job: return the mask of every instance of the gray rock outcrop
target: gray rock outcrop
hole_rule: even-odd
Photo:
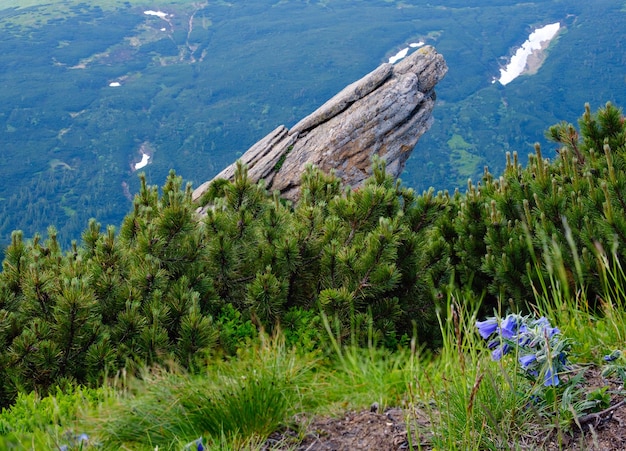
[[[374,154],[386,161],[387,172],[398,178],[418,139],[431,127],[435,96],[434,88],[447,72],[447,66],[442,56],[432,47],[426,46],[419,49],[396,64],[385,63],[361,79],[346,87],[314,112],[289,129],[281,125],[255,144],[240,159],[247,165],[249,177],[254,181],[264,180],[268,189],[280,191],[283,197],[293,200],[298,199],[300,179],[306,165],[310,163],[327,172],[333,170],[348,186],[357,187],[371,175],[371,161]],[[214,178],[232,179],[236,164],[232,164]],[[195,201],[208,189],[210,181],[198,187],[192,195]]]

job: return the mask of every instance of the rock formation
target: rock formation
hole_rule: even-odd
[[[426,45],[395,64],[385,63],[361,79],[348,86],[311,114],[289,129],[281,125],[253,146],[240,158],[247,165],[249,177],[254,181],[265,180],[267,189],[278,190],[286,199],[297,200],[301,175],[309,162],[326,172],[335,171],[345,184],[356,187],[371,175],[371,160],[374,155],[380,156],[386,163],[387,171],[395,177],[400,175],[409,156],[420,137],[433,124],[431,115],[435,102],[434,88],[447,72],[447,66],[442,56],[432,47]],[[232,179],[236,164],[232,164],[217,175],[214,180],[219,178]],[[195,201],[208,189],[210,181],[198,187],[192,195]]]

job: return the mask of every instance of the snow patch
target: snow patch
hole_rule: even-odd
[[[500,78],[494,81],[499,81],[502,85],[506,85],[526,71],[528,59],[534,52],[542,50],[556,35],[560,28],[560,23],[556,22],[537,29],[530,34],[528,38],[512,57],[508,65],[504,68],[500,70]]]
[[[422,46],[426,43],[420,41],[416,43],[411,43],[406,47],[401,50],[393,56],[389,58],[388,62],[392,64],[393,64],[407,56],[408,53],[410,48],[417,48]]]
[[[157,16],[163,19],[165,19],[168,15],[167,13],[160,11],[146,10],[148,11],[144,11],[144,14],[148,15]]]
[[[147,166],[148,163],[151,156],[145,153],[142,153],[142,158],[140,162],[136,163],[134,169],[137,170]]]

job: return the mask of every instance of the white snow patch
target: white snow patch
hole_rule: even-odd
[[[148,11],[144,11],[144,14],[148,15],[157,16],[163,19],[167,17],[168,15],[167,13],[160,11],[146,10]]]
[[[410,43],[409,46],[404,48],[397,53],[393,56],[389,58],[388,62],[392,64],[393,64],[407,56],[408,52],[409,52],[409,48],[416,48],[420,47],[424,45],[424,42],[420,41],[421,42],[414,43]]]
[[[409,49],[409,47],[405,47],[405,48],[401,50],[396,54],[394,56],[390,57],[388,62],[392,64],[407,56]]]
[[[137,170],[147,166],[148,163],[151,156],[145,153],[142,153],[142,158],[140,162],[136,163],[134,169]]]
[[[551,41],[556,35],[560,28],[560,23],[553,23],[537,29],[530,34],[528,38],[512,57],[509,63],[504,69],[500,69],[500,78],[496,80],[505,86],[523,73],[526,66],[528,57],[536,50],[541,50],[543,42]]]

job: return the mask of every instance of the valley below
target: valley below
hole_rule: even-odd
[[[448,1],[438,7],[425,2],[280,1],[273,4],[258,0],[244,3],[106,1],[93,4],[71,0],[44,3],[8,1],[0,8],[1,50],[0,90],[0,174],[4,182],[0,187],[0,242],[7,243],[13,230],[22,229],[28,237],[54,226],[64,244],[79,238],[91,216],[103,224],[117,225],[132,206],[128,198],[138,191],[137,171],[144,171],[151,183],[161,184],[172,168],[195,186],[213,177],[279,124],[294,125],[347,85],[387,61],[396,61],[427,43],[443,55],[451,70],[438,87],[434,126],[420,139],[401,177],[404,183],[418,190],[463,190],[468,178],[479,181],[486,165],[495,174],[504,167],[506,152],[517,152],[523,162],[536,141],[543,144],[546,156],[554,155],[555,149],[543,136],[547,127],[559,121],[575,121],[587,101],[595,108],[610,100],[618,105],[626,103],[625,53],[618,35],[626,20],[625,8],[613,1],[601,0],[591,5],[581,1],[521,3],[509,0],[486,6],[478,2]],[[515,59],[533,33],[556,27],[559,31],[527,51],[522,64]]]

